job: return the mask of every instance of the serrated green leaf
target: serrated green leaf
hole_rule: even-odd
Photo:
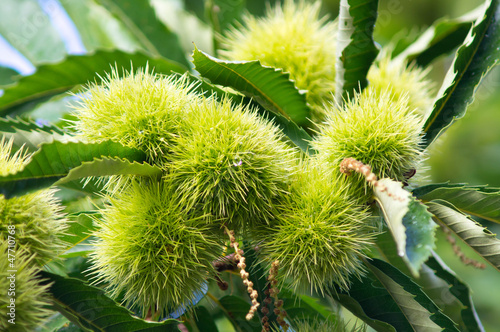
[[[366,76],[371,65],[377,56],[379,51],[374,42],[373,37],[373,31],[377,15],[378,0],[341,0],[338,24],[338,37],[336,65],[336,98],[338,102],[353,96],[355,91],[362,91],[368,84]]]
[[[56,61],[64,57],[66,50],[65,46],[59,34],[50,22],[50,20],[46,13],[42,10],[38,1],[30,0],[2,0],[0,3],[0,34],[15,48],[19,51],[30,61],[36,64],[49,61]]]
[[[150,177],[161,176],[162,170],[145,162],[139,163],[135,160],[133,161],[116,158],[108,158],[104,157],[102,158],[96,158],[92,161],[88,162],[84,162],[79,166],[71,169],[66,176],[57,181],[54,185],[59,186],[72,181],[92,176],[126,175],[152,176]]]
[[[403,184],[389,179],[383,179],[378,182],[382,185],[374,189],[375,197],[381,208],[388,227],[392,234],[397,250],[397,254],[405,264],[413,276],[418,277],[420,268],[429,256],[435,244],[435,230],[436,226],[432,219],[432,215],[427,211],[427,207],[418,201],[402,188]],[[381,235],[379,244],[382,251],[387,251],[392,246],[387,244],[388,239]],[[392,253],[384,253],[389,257],[397,264],[399,263],[398,258],[394,257]],[[382,191],[380,188],[386,188]]]
[[[189,75],[190,82],[197,82],[198,84],[196,90],[208,97],[214,95],[220,100],[226,96],[236,103],[241,103],[245,105],[249,105],[259,113],[263,117],[271,121],[282,130],[285,135],[299,148],[306,153],[313,154],[315,151],[310,144],[312,140],[311,136],[302,128],[300,127],[294,122],[279,114],[269,111],[251,99],[238,94],[225,91],[214,85],[209,83],[204,80],[193,75]]]
[[[65,141],[71,138],[60,128],[54,125],[48,124],[40,124],[32,120],[25,120],[18,118],[13,119],[13,118],[8,117],[6,118],[0,118],[0,132],[8,139],[13,139],[13,151],[17,151],[22,147],[29,152],[34,152],[39,149],[40,144],[55,141],[53,140]]]
[[[454,206],[465,213],[473,215],[492,221],[500,223],[500,188],[495,188],[483,186],[469,186],[462,184],[443,184],[440,186],[436,184],[415,189],[414,192],[422,201],[427,202],[434,200],[439,199],[449,202]]]
[[[217,332],[219,331],[212,317],[207,309],[203,306],[197,306],[188,314],[191,316],[194,323],[199,331],[208,332]]]
[[[62,129],[54,125],[48,124],[39,124],[32,120],[24,120],[20,118],[15,118],[8,117],[4,118],[0,118],[0,132],[5,133],[14,133],[19,130],[28,131],[35,131],[44,132],[48,134],[56,133],[57,134],[64,135],[65,133]]]
[[[496,238],[494,234],[463,214],[450,203],[443,200],[434,200],[431,202],[427,203],[429,210],[435,217],[439,221],[444,225],[481,256],[489,263],[498,270],[500,271],[500,240]]]
[[[178,321],[170,319],[162,323],[148,322],[132,316],[131,312],[106,296],[104,292],[100,289],[89,285],[79,279],[67,278],[47,272],[43,271],[39,273],[43,279],[42,284],[51,284],[49,292],[53,299],[53,304],[56,309],[62,313],[70,320],[82,328],[91,331],[122,332],[149,331],[163,331],[179,331],[177,327]]]
[[[406,229],[406,254],[403,259],[414,276],[418,277],[420,268],[425,261],[429,258],[435,246],[435,230],[437,226],[432,219],[432,215],[427,211],[427,207],[412,197],[409,206],[409,210],[403,219],[403,224]]]
[[[253,98],[267,109],[290,119],[300,125],[306,126],[309,123],[307,119],[310,115],[310,110],[306,103],[306,99],[304,94],[300,93],[289,78],[289,74],[270,67],[262,66],[259,61],[226,61],[215,58],[195,48],[193,55],[193,62],[197,71],[204,77],[208,79],[213,83],[231,87],[239,91],[248,97]]]
[[[178,62],[186,66],[189,66],[188,62],[184,53],[180,46],[178,36],[168,29],[162,22],[157,19],[156,13],[149,1],[123,0],[98,0],[98,2],[108,9],[112,13],[126,26],[150,54],[157,56],[161,56]]]
[[[425,31],[421,34],[419,38],[394,59],[408,62],[409,63],[415,62],[418,66],[425,67],[435,59],[450,52],[462,44],[468,33],[473,23],[484,11],[481,6],[458,18],[452,19],[443,18],[436,21]]]
[[[379,204],[384,216],[387,225],[392,234],[397,246],[398,255],[402,257],[406,255],[406,229],[403,223],[403,218],[409,210],[410,198],[410,193],[403,189],[402,190],[403,183],[386,178],[379,181],[379,186],[374,189],[375,198]],[[381,188],[385,188],[385,190],[381,190]]]
[[[371,260],[366,260],[366,265],[376,278],[384,287],[390,295],[407,320],[413,331],[458,331],[456,324],[447,317],[441,311],[429,298],[416,283],[389,264],[383,261],[376,259]]]
[[[92,143],[72,142],[66,143],[55,141],[55,142],[42,145],[39,151],[32,155],[28,164],[20,171],[14,174],[10,174],[0,177],[0,192],[8,198],[13,196],[22,194],[28,191],[40,189],[45,187],[67,183],[82,177],[99,176],[118,174],[131,174],[151,176],[159,174],[159,169],[146,163],[142,164],[146,159],[145,153],[136,149],[125,147],[118,143],[107,141],[99,143]]]
[[[426,264],[430,268],[434,271],[435,275],[447,283],[450,293],[462,304],[463,308],[461,311],[462,322],[467,331],[484,331],[484,327],[483,327],[472,302],[471,292],[468,285],[467,285],[461,280],[458,277],[434,252],[432,257],[430,257]]]
[[[101,82],[101,77],[105,77],[106,73],[111,71],[112,66],[118,67],[117,75],[123,75],[121,68],[135,68],[144,67],[149,63],[149,68],[157,73],[169,74],[172,72],[177,72],[181,73],[185,71],[184,67],[172,61],[162,58],[153,57],[144,53],[126,53],[122,51],[114,50],[112,51],[98,51],[93,54],[81,55],[72,55],[61,61],[62,62],[41,65],[33,75],[27,76],[22,78],[14,84],[6,88],[2,97],[0,97],[0,116],[5,116],[15,111],[16,107],[26,103],[45,99],[56,94],[64,92],[78,85],[86,84],[92,81]]]
[[[482,79],[497,63],[500,56],[500,7],[497,0],[492,0],[487,2],[486,10],[479,20],[474,24],[462,46],[458,50],[454,61],[445,78],[432,111],[425,122],[423,129],[425,133],[423,147],[427,147],[448,127],[457,119],[463,117],[468,106],[472,103],[475,91]]]

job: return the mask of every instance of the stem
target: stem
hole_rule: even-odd
[[[388,196],[396,200],[403,201],[407,198],[401,197],[389,192],[387,187],[383,184],[379,182],[377,176],[371,171],[371,167],[353,158],[345,158],[340,165],[340,171],[348,176],[352,175],[352,170],[364,176],[366,181],[381,192],[386,192]]]

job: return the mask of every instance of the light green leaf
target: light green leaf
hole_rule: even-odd
[[[423,147],[427,147],[448,127],[457,119],[463,117],[468,106],[472,103],[475,91],[482,79],[497,63],[500,56],[500,31],[499,27],[500,13],[500,7],[497,0],[487,1],[487,6],[484,15],[474,24],[462,46],[458,49],[455,59],[446,76],[440,90],[432,111],[425,122],[423,129],[425,133]]]
[[[32,75],[21,78],[18,82],[6,88],[2,97],[0,97],[0,116],[5,116],[15,111],[17,106],[30,102],[42,100],[45,98],[64,92],[76,86],[86,84],[89,82],[101,82],[101,77],[105,77],[111,70],[112,66],[118,68],[117,74],[122,75],[122,67],[129,70],[132,64],[134,69],[145,67],[149,62],[149,68],[157,73],[168,74],[172,72],[177,72],[181,73],[186,70],[180,65],[172,61],[161,58],[153,57],[143,53],[127,53],[115,50],[113,51],[98,51],[93,54],[89,54],[80,56],[76,55],[69,56],[61,62],[43,65],[39,67],[36,72]]]
[[[353,96],[355,91],[362,91],[368,84],[366,77],[369,69],[376,57],[379,51],[374,42],[373,37],[373,31],[377,15],[378,0],[341,0],[338,24],[338,37],[336,65],[336,99],[340,102],[344,99]]]
[[[66,93],[59,94],[54,96],[45,102],[39,103],[32,110],[25,113],[24,116],[34,119],[39,123],[52,123],[72,131],[71,124],[67,120],[74,120],[73,112],[75,106],[79,100],[79,96],[71,95],[71,90]],[[75,92],[78,92],[78,88],[74,88]]]
[[[41,326],[37,327],[37,332],[49,332],[60,331],[58,330],[69,324],[69,320],[60,313],[57,313],[52,316]]]
[[[198,84],[196,90],[199,92],[209,96],[215,95],[219,100],[225,97],[225,96],[230,97],[233,102],[237,104],[242,103],[246,105],[249,105],[259,113],[263,117],[271,121],[282,130],[285,135],[299,148],[306,153],[313,154],[315,151],[310,144],[312,140],[311,136],[302,128],[297,125],[296,123],[281,115],[267,110],[251,99],[242,95],[223,90],[215,85],[209,83],[204,80],[193,75],[189,75],[190,82],[197,82]]]
[[[483,186],[469,186],[462,184],[438,184],[417,188],[413,192],[416,196],[424,202],[428,202],[433,200],[440,199],[449,202],[458,209],[468,214],[474,215],[495,222],[500,222],[500,188],[495,188]]]
[[[157,56],[161,56],[178,62],[186,66],[190,66],[182,49],[181,49],[177,35],[168,29],[162,22],[158,20],[154,8],[150,5],[150,1],[122,0],[98,0],[98,2],[108,9],[112,13],[121,21],[144,47],[151,54]]]
[[[156,176],[161,172],[158,168],[145,163],[146,157],[145,153],[136,149],[125,147],[118,143],[107,141],[100,143],[92,143],[72,142],[66,143],[55,141],[56,142],[42,144],[41,149],[31,156],[29,163],[19,172],[0,177],[0,192],[8,198],[13,196],[20,195],[28,191],[35,190],[55,185],[67,183],[73,180],[85,177],[119,174],[131,174],[147,176]]]
[[[157,332],[179,331],[177,327],[178,321],[169,319],[161,323],[153,322],[148,322],[133,316],[131,312],[125,308],[120,306],[114,301],[107,297],[103,290],[87,285],[84,281],[77,279],[64,277],[43,271],[39,274],[43,279],[41,284],[50,284],[49,293],[53,299],[53,306],[70,320],[86,331],[127,332],[146,331]]]
[[[433,256],[430,257],[426,264],[430,268],[434,271],[434,275],[446,282],[447,288],[452,295],[462,304],[461,314],[463,326],[467,331],[484,331],[484,327],[483,327],[472,302],[471,292],[469,286],[459,279],[457,275],[433,252]]]
[[[66,53],[66,48],[59,34],[52,25],[49,18],[42,9],[37,0],[2,0],[0,3],[0,33],[12,46],[18,50],[29,60],[35,64],[50,61],[57,61],[63,58]]]
[[[142,46],[139,42],[125,26],[124,23],[117,19],[107,10],[93,0],[81,0],[77,1],[61,1],[61,3],[75,25],[86,49],[90,52],[102,49],[117,49],[128,52],[132,52],[141,50]]]
[[[402,61],[409,63],[413,62],[422,67],[426,67],[435,59],[450,52],[462,44],[468,33],[471,27],[473,22],[483,14],[484,10],[481,6],[458,18],[452,19],[442,18],[433,23],[426,31],[421,34],[419,38],[395,58],[395,60]]]
[[[387,178],[379,181],[379,186],[374,189],[375,197],[381,208],[387,225],[392,234],[397,246],[398,255],[401,257],[405,256],[406,252],[406,229],[403,223],[403,218],[409,210],[410,198],[410,193],[403,189],[402,188],[403,184]],[[385,188],[385,190],[381,190],[381,188]]]
[[[382,210],[388,227],[392,234],[396,247],[398,256],[401,258],[413,276],[418,277],[420,268],[430,255],[435,243],[435,230],[436,226],[432,219],[432,215],[427,211],[427,207],[418,201],[402,188],[403,184],[389,179],[383,179],[379,181],[380,185],[374,189],[375,196]],[[380,249],[386,251],[392,247],[387,244],[388,238],[381,237],[379,245],[383,245]],[[398,264],[398,259],[392,256],[392,253],[385,253],[390,257]],[[380,189],[385,187],[385,191]]]
[[[427,211],[427,207],[411,196],[408,213],[403,217],[403,224],[406,229],[406,253],[403,259],[414,276],[418,277],[421,266],[430,256],[435,246],[435,230],[437,226],[432,219],[432,215]]]
[[[308,118],[310,114],[310,110],[306,103],[305,95],[299,92],[289,78],[289,74],[273,68],[262,66],[259,61],[226,61],[217,59],[195,48],[193,55],[193,62],[198,72],[213,83],[231,87],[239,91],[245,95],[254,99],[267,109],[271,111],[286,117],[303,126],[308,124]]]
[[[495,235],[488,230],[469,218],[458,210],[451,204],[443,200],[434,200],[431,202],[427,203],[430,212],[434,214],[435,218],[450,230],[500,272],[500,240],[495,237]]]

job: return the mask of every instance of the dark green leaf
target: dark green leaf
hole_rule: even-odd
[[[121,68],[130,68],[132,64],[134,69],[145,67],[149,62],[149,68],[154,70],[157,73],[170,74],[172,71],[181,73],[185,71],[183,67],[175,62],[160,58],[150,56],[143,53],[127,53],[117,50],[112,51],[98,51],[93,54],[83,55],[80,56],[76,55],[69,56],[61,62],[50,64],[46,64],[39,67],[36,72],[32,75],[21,78],[16,84],[12,85],[5,89],[4,94],[0,99],[0,115],[4,116],[15,111],[15,107],[31,101],[35,101],[52,96],[56,94],[64,92],[78,85],[86,84],[89,82],[101,82],[101,78],[115,66],[119,69],[118,74],[123,75]]]
[[[241,297],[233,296],[225,296],[220,299],[218,303],[226,316],[228,317],[235,327],[236,331],[243,331],[262,332],[262,327],[258,315],[255,315],[251,321],[247,321],[245,317],[248,313],[250,309],[250,304]]]
[[[463,281],[459,279],[453,271],[446,266],[436,254],[429,258],[426,265],[434,271],[435,275],[447,283],[450,293],[460,301],[463,307],[461,311],[462,321],[468,331],[484,331],[484,329],[473,305],[470,289]]]
[[[500,222],[500,188],[491,188],[484,186],[468,186],[461,184],[442,184],[442,186],[436,185],[425,186],[414,190],[421,200],[429,202],[436,199],[440,199],[449,202],[462,211],[468,214],[474,215],[489,220],[496,222]]]
[[[71,248],[72,247],[80,243],[89,237],[90,235],[96,228],[93,223],[93,219],[89,214],[83,213],[78,214],[69,216],[71,221],[68,228],[65,233],[61,238],[64,241],[71,244]]]
[[[414,283],[411,279],[389,264],[380,260],[375,259],[366,261],[366,265],[377,279],[384,287],[405,316],[414,331],[458,331],[454,323],[446,316],[439,309],[428,297],[421,289],[418,285]]]
[[[210,20],[215,31],[219,33],[223,33],[226,29],[233,25],[239,20],[242,15],[245,8],[246,0],[209,0],[207,3],[207,13]]]
[[[464,43],[457,52],[455,59],[446,76],[431,113],[428,117],[423,128],[425,133],[423,147],[427,147],[449,126],[457,119],[463,117],[468,106],[472,103],[475,91],[482,79],[497,63],[500,56],[500,8],[497,0],[492,0],[480,20],[474,24]]]
[[[223,34],[225,30],[232,26],[239,20],[242,15],[245,8],[246,0],[209,0],[206,4],[206,14],[212,26],[214,33],[214,49],[217,50],[218,48],[218,41],[216,35],[219,34]]]
[[[16,70],[13,69],[8,67],[0,66],[0,86],[14,83],[16,81],[19,74]]]
[[[195,48],[193,55],[193,62],[198,72],[213,83],[231,87],[241,92],[248,97],[253,98],[267,109],[271,111],[284,116],[294,121],[299,125],[307,125],[310,110],[306,103],[305,95],[299,92],[289,78],[289,74],[273,68],[262,66],[259,61],[238,62],[234,61],[225,61],[217,59]]]
[[[209,83],[202,79],[192,75],[188,75],[189,79],[193,82],[198,82],[197,92],[204,93],[207,97],[214,95],[219,99],[226,97],[229,97],[234,103],[242,103],[246,105],[249,105],[265,118],[271,121],[282,130],[285,135],[298,147],[303,151],[309,154],[313,154],[314,150],[310,144],[312,140],[311,136],[302,128],[300,127],[294,122],[279,114],[267,110],[260,105],[249,98],[241,95],[225,91],[214,85]]]
[[[353,277],[351,289],[347,292],[337,288],[329,292],[335,299],[366,323],[378,331],[425,331],[458,331],[452,321],[442,313],[439,309],[417,285],[411,279],[389,264],[377,259],[365,261],[369,271],[360,281]]]
[[[58,32],[52,25],[48,16],[42,9],[38,1],[28,0],[2,0],[0,3],[0,34],[15,48],[19,51],[30,61],[36,64],[49,61],[57,61],[63,58],[66,53],[66,48]]]
[[[217,332],[219,331],[212,317],[207,309],[203,306],[196,306],[192,312],[190,312],[190,316],[191,316],[199,331],[208,332]]]
[[[156,56],[162,56],[188,66],[188,62],[184,53],[180,46],[177,35],[168,29],[162,22],[157,19],[156,13],[149,1],[123,0],[98,0],[98,2],[105,6],[112,13],[121,20],[145,48],[148,52]]]
[[[106,296],[102,290],[88,285],[79,279],[67,278],[47,272],[43,271],[39,273],[43,279],[42,284],[51,284],[49,292],[53,299],[53,304],[56,309],[62,313],[70,320],[82,328],[92,331],[121,332],[148,331],[163,331],[179,331],[177,327],[177,321],[170,319],[162,323],[148,322],[134,317],[131,312]]]
[[[64,143],[57,141],[43,145],[30,159],[29,163],[19,172],[0,177],[0,193],[4,194],[7,198],[30,191],[48,187],[54,184],[58,185],[80,178],[92,176],[100,176],[118,174],[131,174],[151,176],[159,175],[159,169],[148,164],[144,163],[146,156],[142,151],[122,146],[121,144],[110,141],[88,144],[80,142],[74,142]]]
[[[386,289],[379,282],[372,273],[368,272],[360,279],[352,278],[350,290],[347,292],[337,287],[331,289],[329,294],[344,307],[368,325],[377,331],[382,332],[411,331],[411,326],[402,312]]]
[[[355,91],[359,91],[365,88],[368,83],[366,77],[369,69],[376,57],[379,51],[374,42],[373,37],[373,31],[377,15],[378,0],[341,0],[338,24],[339,28],[337,49],[336,70],[336,98],[339,102],[345,98],[352,97]]]
[[[452,51],[457,47],[461,45],[466,37],[473,23],[484,11],[482,6],[458,18],[452,19],[443,18],[436,21],[413,43],[400,54],[396,59],[407,61],[407,63],[411,63],[415,61],[419,66],[424,67],[428,65],[435,59]]]
[[[431,202],[427,203],[429,210],[435,217],[438,220],[481,256],[489,263],[498,270],[500,271],[500,240],[495,237],[495,235],[488,230],[469,218],[458,210],[451,204],[443,200],[434,200]]]
[[[304,295],[300,296],[294,294],[288,290],[282,289],[279,294],[279,299],[284,301],[283,307],[286,311],[288,316],[295,320],[315,322],[328,320],[334,322],[337,320],[335,314],[320,304],[318,300]],[[294,326],[294,321],[290,321],[293,328]]]

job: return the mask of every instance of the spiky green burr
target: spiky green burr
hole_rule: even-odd
[[[382,58],[370,68],[367,78],[372,89],[376,90],[379,95],[389,90],[395,100],[405,100],[408,106],[409,110],[421,116],[422,120],[429,112],[433,104],[433,84],[430,80],[426,78],[428,71],[421,68],[415,65],[408,65],[405,61],[392,60],[387,55]]]
[[[193,85],[189,83],[185,77],[172,76],[166,77],[150,74],[147,68],[126,75],[120,79],[117,68],[113,70],[103,81],[101,85],[94,84],[89,87],[74,110],[74,115],[79,119],[74,124],[75,129],[79,132],[80,136],[92,141],[97,141],[109,139],[119,142],[127,146],[137,148],[146,152],[149,157],[149,162],[160,165],[167,161],[172,144],[184,125],[185,119],[189,115],[190,105],[198,102],[198,97],[193,91]]]
[[[324,105],[333,101],[335,85],[336,31],[336,24],[324,18],[319,18],[320,2],[308,3],[304,1],[295,2],[288,0],[282,5],[277,5],[273,8],[269,8],[264,17],[258,18],[248,15],[244,17],[243,24],[231,29],[221,41],[222,48],[221,53],[224,57],[230,60],[260,60],[263,65],[280,68],[289,73],[297,88],[306,91],[307,101],[313,108],[312,121],[321,121],[324,116]]]
[[[0,330],[5,331],[18,332],[33,331],[42,324],[53,313],[46,308],[50,303],[47,291],[49,285],[40,285],[40,279],[36,276],[39,269],[33,260],[36,257],[25,250],[15,246],[9,249],[13,250],[8,252],[9,246],[8,241],[6,240],[0,244],[0,287],[2,294],[0,297]],[[15,259],[11,260],[13,256]]]
[[[143,179],[134,181],[128,187],[110,198],[110,204],[101,210],[102,218],[96,221],[100,228],[96,233],[95,251],[92,255],[94,279],[96,283],[103,281],[112,297],[123,296],[123,302],[128,306],[139,309],[144,317],[149,314],[154,317],[162,317],[180,306],[188,306],[194,298],[201,287],[214,272],[212,261],[218,258],[222,250],[222,246],[203,216],[195,216],[189,210],[178,206],[176,200],[175,189],[160,181]]]
[[[332,108],[328,118],[322,126],[312,144],[318,153],[317,157],[320,163],[334,174],[345,177],[340,171],[340,163],[346,158],[353,158],[371,167],[373,172],[379,179],[387,177],[399,181],[404,181],[408,173],[416,169],[423,158],[423,154],[420,148],[422,138],[421,125],[421,118],[413,113],[408,107],[407,98],[395,99],[391,91],[387,90],[380,92],[370,86],[345,104],[341,109]],[[365,202],[370,199],[372,192],[361,173],[349,176],[348,190],[356,197]]]
[[[296,175],[291,189],[291,193],[283,204],[276,224],[257,233],[253,236],[259,241],[260,255],[263,260],[269,263],[278,261],[280,265],[278,276],[282,281],[286,280],[293,289],[307,289],[322,292],[335,282],[343,288],[348,288],[351,275],[359,275],[362,271],[361,257],[363,256],[363,250],[371,244],[371,231],[366,222],[368,215],[365,209],[358,205],[347,193],[344,182],[340,181],[323,170],[316,160],[312,159],[304,162]]]
[[[69,224],[63,212],[63,208],[55,196],[55,190],[47,189],[8,199],[0,194],[0,241],[5,241],[8,236],[8,226],[15,226],[17,248],[22,249],[33,256],[33,263],[42,266],[54,258],[66,248],[66,243],[60,239]],[[12,140],[8,141],[3,138],[0,142],[0,174],[4,175],[17,172],[23,168],[29,158],[21,149],[12,155]]]
[[[297,151],[289,147],[283,140],[283,135],[274,125],[246,107],[233,104],[228,98],[220,102],[210,97],[193,106],[190,116],[190,125],[177,140],[173,148],[169,171],[165,178],[175,188],[179,198],[179,204],[190,210],[198,210],[201,215],[214,215],[219,226],[223,224],[234,230],[242,229],[255,224],[269,222],[276,215],[276,203],[286,194],[290,175],[294,169],[294,161]]]

